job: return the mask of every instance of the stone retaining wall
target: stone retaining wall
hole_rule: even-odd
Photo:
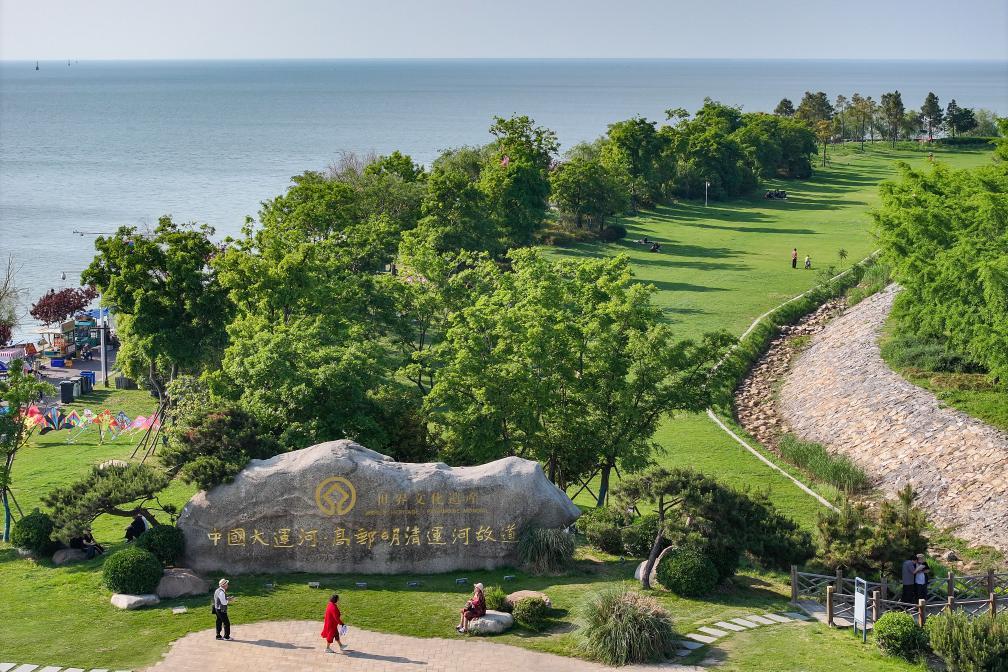
[[[810,347],[795,360],[778,395],[781,415],[798,435],[847,455],[867,471],[884,491],[892,493],[910,483],[920,495],[919,503],[939,526],[956,526],[956,533],[973,543],[990,545],[1008,553],[1008,435],[958,411],[943,406],[932,393],[913,385],[891,370],[880,356],[878,338],[898,289],[894,285],[854,306],[813,337]]]

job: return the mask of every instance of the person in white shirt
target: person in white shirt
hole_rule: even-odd
[[[230,621],[228,615],[228,605],[236,601],[234,597],[229,598],[226,593],[229,584],[228,580],[222,578],[219,582],[219,588],[214,592],[213,603],[213,612],[216,616],[215,632],[217,640],[230,640]],[[222,635],[222,625],[223,627],[223,638]]]

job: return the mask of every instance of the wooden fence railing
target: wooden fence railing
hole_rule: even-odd
[[[935,581],[929,586],[928,599],[910,603],[890,598],[890,594],[902,585],[896,584],[891,592],[886,576],[879,582],[867,581],[867,619],[872,623],[888,611],[901,611],[911,614],[921,626],[927,618],[947,610],[961,610],[971,617],[1008,610],[1008,574],[1000,574],[990,571],[981,575],[949,576]],[[799,572],[796,566],[791,567],[791,601],[796,604],[804,599],[810,599],[825,605],[828,625],[834,625],[837,618],[853,622],[855,579],[844,576],[841,569],[834,575]]]

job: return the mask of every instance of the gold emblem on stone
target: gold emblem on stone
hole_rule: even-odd
[[[315,491],[315,501],[320,511],[327,516],[344,515],[353,509],[356,502],[356,491],[352,483],[345,478],[339,476],[335,476],[326,479],[319,483]]]

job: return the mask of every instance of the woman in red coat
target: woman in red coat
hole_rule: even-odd
[[[327,644],[325,651],[328,653],[336,653],[331,649],[331,645],[334,640],[339,644],[341,650],[347,647],[341,643],[339,636],[339,628],[344,625],[342,620],[340,611],[337,605],[339,598],[339,594],[333,594],[327,604],[321,636],[326,640]]]

